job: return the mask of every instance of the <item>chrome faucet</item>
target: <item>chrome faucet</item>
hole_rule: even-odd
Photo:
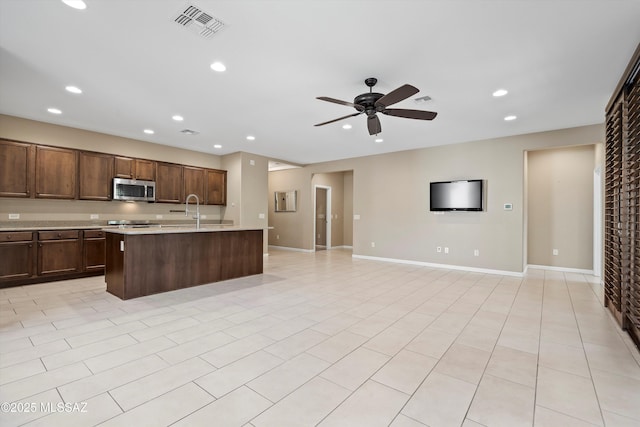
[[[195,216],[192,218],[196,219],[196,228],[199,229],[200,227],[200,218],[199,203],[199,199],[197,195],[195,194],[190,194],[186,197],[185,214],[187,216],[188,216],[190,212],[189,211],[189,201],[191,197],[195,198],[196,202],[196,209]]]

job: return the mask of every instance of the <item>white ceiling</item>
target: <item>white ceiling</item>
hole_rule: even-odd
[[[0,113],[221,155],[244,151],[301,164],[599,123],[604,122],[604,108],[640,40],[640,0],[230,0],[194,0],[190,2],[225,23],[223,30],[206,40],[171,20],[188,3],[182,0],[86,0],[86,10],[75,10],[56,0],[0,0]],[[381,115],[383,143],[377,143],[368,135],[365,115],[320,127],[312,125],[356,112],[351,108],[314,99],[321,95],[349,101],[368,90],[363,82],[366,77],[378,77],[376,91],[386,93],[408,82],[421,90],[417,95],[393,106],[437,111],[439,115],[430,122]],[[209,65],[220,60],[228,67],[224,73],[213,72]],[[510,90],[506,97],[493,98],[491,93],[500,87]],[[67,84],[82,88],[81,96],[64,91]],[[420,105],[412,99],[427,95],[433,99]],[[64,112],[58,116],[46,112],[51,106]],[[181,129],[197,130],[199,135],[182,135]],[[170,119],[175,113],[185,117],[181,124]],[[508,123],[502,119],[511,113],[519,118]],[[155,130],[154,135],[143,134],[145,127]],[[354,127],[348,131],[341,128],[346,122]]]

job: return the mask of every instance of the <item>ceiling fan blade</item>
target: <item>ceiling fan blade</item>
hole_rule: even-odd
[[[370,135],[375,135],[381,133],[381,124],[376,114],[368,117],[367,122],[368,129]]]
[[[387,115],[400,117],[413,119],[426,120],[433,120],[437,116],[437,112],[425,111],[421,110],[403,109],[386,109],[380,112]]]
[[[336,99],[328,97],[319,97],[315,98],[317,99],[338,104],[348,106],[355,108],[360,111],[363,111],[364,109],[365,108],[360,105],[359,105],[349,102]]]
[[[411,85],[406,84],[390,92],[376,101],[374,105],[377,107],[386,107],[392,105],[405,99],[419,92],[419,90]]]
[[[332,123],[338,121],[348,118],[356,116],[362,114],[362,112],[358,112],[353,114],[348,115],[332,120],[314,125],[315,126],[321,126]]]

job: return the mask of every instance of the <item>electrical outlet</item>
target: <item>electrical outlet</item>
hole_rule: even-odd
[[[207,215],[201,214],[201,219],[207,219]]]
[[[474,256],[478,257],[479,255],[479,249],[475,249],[474,252]]]
[[[90,214],[90,219],[94,220],[99,219],[99,214]]]
[[[442,247],[438,246],[436,249],[437,254],[438,253],[441,253],[442,251]]]
[[[10,213],[9,212],[8,217],[11,220],[15,220],[20,219],[20,214],[14,213]]]
[[[261,219],[265,219],[265,214],[263,213],[259,213],[258,218]]]
[[[358,214],[354,214],[353,219],[356,220],[360,220],[360,215]]]
[[[553,249],[552,252],[553,255],[555,256],[559,255],[559,253],[558,249]]]
[[[163,219],[163,215],[159,214],[156,214],[155,217],[157,219]]]
[[[444,248],[444,253],[447,254],[449,253],[449,248],[447,247]]]
[[[280,237],[279,238],[279,234],[278,235],[277,233],[276,238],[278,241]]]
[[[371,242],[371,247],[374,248],[375,248],[375,242]]]

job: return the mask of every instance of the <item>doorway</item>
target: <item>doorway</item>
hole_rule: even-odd
[[[314,237],[315,243],[314,247],[316,251],[330,249],[331,247],[331,186],[315,185],[314,188]]]

